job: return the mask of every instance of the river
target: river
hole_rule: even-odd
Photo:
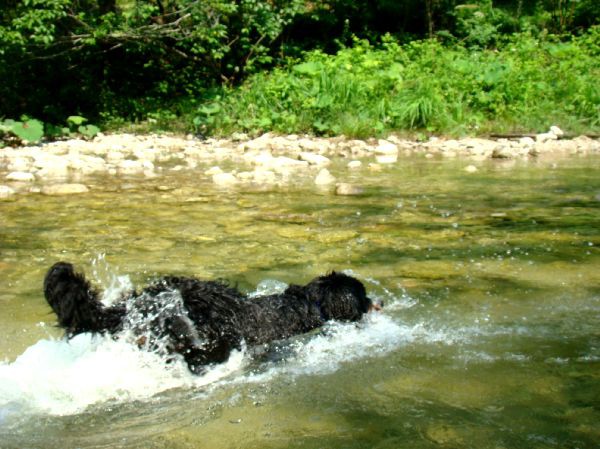
[[[307,179],[268,189],[240,186],[224,189],[186,169],[149,179],[96,177],[89,182],[90,193],[69,196],[19,195],[0,203],[0,407],[0,445],[1,449],[52,448],[438,448],[597,448],[600,434],[600,157],[591,156],[549,161],[484,161],[473,174],[463,171],[465,161],[405,157],[377,172],[357,169],[344,179],[363,188],[362,195],[339,196]],[[370,295],[386,305],[357,324],[330,323],[324,330],[283,343],[276,355],[256,358],[246,350],[200,377],[120,340],[82,335],[68,342],[63,339],[40,289],[45,271],[57,260],[72,261],[112,298],[125,288],[142,285],[161,273],[227,279],[246,292],[275,292],[290,283],[303,283],[332,269],[348,271],[364,282]],[[332,174],[343,170],[334,164]]]

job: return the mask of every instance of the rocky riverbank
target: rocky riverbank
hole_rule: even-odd
[[[356,194],[361,190],[345,184],[336,184],[336,179],[326,167],[334,160],[343,160],[348,170],[380,170],[384,165],[397,163],[403,157],[414,155],[427,158],[465,158],[465,172],[477,172],[477,163],[489,159],[537,158],[547,155],[577,155],[600,154],[600,140],[583,137],[562,140],[563,131],[553,126],[549,132],[532,137],[493,140],[478,138],[448,139],[432,138],[425,142],[410,141],[391,136],[385,139],[355,140],[342,137],[322,138],[292,135],[282,136],[268,134],[252,139],[241,133],[226,139],[197,139],[192,136],[180,137],[161,135],[132,135],[128,134],[100,135],[90,141],[76,139],[47,143],[42,145],[0,149],[0,198],[8,198],[19,193],[39,193],[51,195],[84,193],[89,190],[86,181],[93,175],[124,177],[153,177],[167,175],[169,171],[194,170],[221,187],[247,184],[264,185],[282,185],[299,176],[311,176],[317,185],[336,186],[337,194]],[[223,166],[235,166],[233,170],[225,170]]]

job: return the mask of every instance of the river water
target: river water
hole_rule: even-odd
[[[173,172],[150,180],[131,178],[95,178],[88,194],[64,197],[20,195],[0,206],[0,448],[175,448],[597,448],[600,439],[600,159],[596,156],[544,162],[484,162],[476,173],[464,172],[465,161],[403,159],[377,173],[364,169],[350,173],[341,165],[331,169],[338,179],[362,185],[363,195],[339,197],[301,177],[285,187],[219,189],[194,172]],[[126,341],[81,335],[67,343],[61,336],[40,289],[45,270],[57,260],[72,261],[103,289],[108,302],[124,289],[142,285],[161,273],[228,279],[246,292],[277,292],[290,282],[302,283],[331,269],[345,270],[364,281],[371,296],[385,302],[384,310],[356,324],[331,324],[321,331],[285,342],[271,354],[235,353],[228,362],[197,378],[177,363],[166,365],[158,355],[140,351]]]

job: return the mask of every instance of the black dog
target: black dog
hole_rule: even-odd
[[[149,349],[162,349],[169,353],[181,353],[193,373],[201,373],[207,365],[226,361],[233,349],[241,349],[243,342],[250,346],[260,345],[310,331],[321,326],[328,320],[356,321],[372,308],[379,309],[367,296],[363,284],[353,277],[336,272],[316,278],[305,286],[291,285],[281,294],[249,297],[220,281],[204,281],[190,277],[165,277],[138,292],[130,292],[123,300],[112,306],[105,306],[99,301],[100,294],[70,263],[58,262],[49,269],[44,281],[44,295],[58,318],[58,323],[70,337],[85,332],[114,334],[129,328],[138,338],[138,344]]]

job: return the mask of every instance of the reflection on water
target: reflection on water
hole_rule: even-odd
[[[318,189],[307,179],[285,188],[220,190],[194,173],[173,173],[151,180],[97,178],[90,194],[70,197],[23,196],[0,204],[0,361],[0,448],[289,448],[424,448],[443,447],[520,448],[593,448],[600,439],[600,249],[600,183],[597,176],[600,158],[559,161],[556,166],[532,163],[507,168],[489,161],[475,173],[466,174],[460,161],[403,160],[381,172],[349,172],[341,165],[331,170],[340,180],[364,186],[363,195],[343,197]],[[199,379],[119,341],[85,338],[68,344],[62,340],[40,292],[44,271],[58,259],[73,261],[110,294],[165,273],[227,278],[247,291],[281,289],[282,283],[303,282],[332,268],[351,270],[386,307],[357,326],[333,324],[321,332],[297,338],[270,355],[239,354],[209,379]]]

